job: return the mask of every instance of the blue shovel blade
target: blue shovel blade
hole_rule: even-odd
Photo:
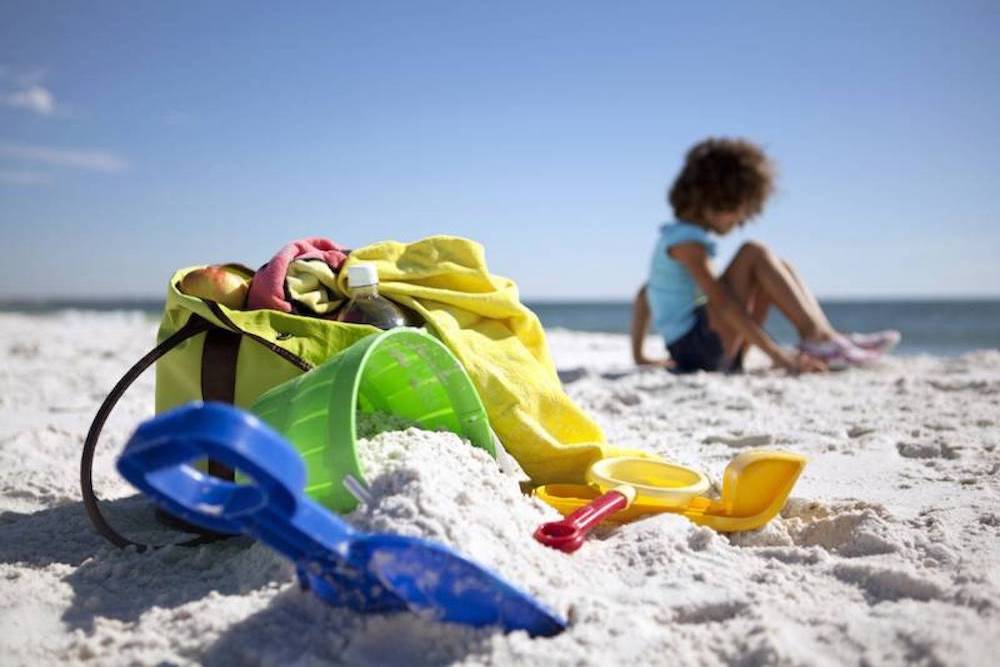
[[[460,623],[476,627],[497,626],[509,631],[524,630],[532,636],[553,636],[565,630],[566,623],[528,595],[514,587],[496,575],[442,545],[417,538],[394,535],[377,534],[359,538],[351,545],[349,559],[358,569],[365,569],[407,605],[413,611],[435,620]]]

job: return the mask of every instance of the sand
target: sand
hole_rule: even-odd
[[[982,351],[955,358],[892,358],[875,368],[799,379],[759,368],[744,376],[679,376],[631,367],[624,336],[550,331],[550,344],[567,392],[603,426],[610,441],[655,452],[719,477],[728,460],[745,448],[765,446],[805,453],[811,460],[782,516],[760,531],[724,536],[669,514],[597,533],[572,557],[546,549],[530,540],[530,530],[555,512],[520,493],[516,479],[454,436],[409,430],[368,436],[382,474],[371,476],[372,503],[349,518],[361,527],[438,539],[494,569],[569,619],[570,629],[549,640],[439,624],[408,615],[364,616],[328,607],[298,589],[289,565],[265,548],[242,539],[195,549],[169,548],[143,554],[113,548],[92,532],[78,497],[79,448],[94,411],[119,375],[149,347],[156,325],[140,315],[68,313],[51,316],[0,315],[0,664],[6,665],[69,664],[626,664],[993,664],[1000,644],[1000,351]],[[94,479],[113,516],[135,530],[153,527],[150,509],[113,471],[113,458],[138,421],[152,414],[152,376],[140,380],[109,422]]]

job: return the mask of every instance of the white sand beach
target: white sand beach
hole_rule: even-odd
[[[459,664],[674,665],[996,664],[1000,640],[1000,349],[950,358],[890,358],[876,368],[797,378],[759,368],[741,376],[681,376],[630,366],[625,336],[552,331],[548,340],[568,394],[601,424],[610,442],[651,451],[706,471],[716,481],[732,456],[747,448],[764,446],[803,453],[811,459],[781,516],[762,530],[725,536],[668,514],[596,533],[572,556],[534,543],[530,532],[557,513],[529,497],[483,453],[464,446],[451,434],[395,433],[377,436],[398,458],[372,485],[375,504],[350,518],[364,528],[424,536],[447,543],[532,593],[570,621],[570,629],[550,640],[435,623],[408,614],[365,616],[329,607],[298,589],[290,565],[267,549],[243,539],[197,548],[171,547],[143,554],[112,547],[92,531],[79,497],[79,450],[95,410],[119,376],[152,345],[156,324],[141,314],[71,312],[48,316],[0,314],[0,664],[419,665]],[[138,422],[152,414],[152,372],[132,388],[108,425],[95,470],[95,485],[115,516],[127,515],[131,526],[153,525],[150,508],[113,470],[114,458]]]

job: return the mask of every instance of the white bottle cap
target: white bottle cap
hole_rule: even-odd
[[[379,284],[376,266],[372,263],[356,263],[348,267],[348,287],[353,288]]]

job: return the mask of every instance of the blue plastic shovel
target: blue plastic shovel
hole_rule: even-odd
[[[364,613],[410,610],[437,620],[476,626],[497,626],[506,631],[524,630],[533,636],[553,636],[565,629],[566,623],[528,595],[487,570],[442,545],[423,539],[395,535],[361,533],[303,494],[306,472],[297,451],[281,436],[248,412],[221,403],[193,403],[145,421],[130,439],[118,461],[118,470],[127,480],[171,514],[215,532],[249,534],[294,561],[302,585],[331,605],[348,607]],[[229,482],[199,472],[192,464],[207,457],[238,471],[246,482]]]

